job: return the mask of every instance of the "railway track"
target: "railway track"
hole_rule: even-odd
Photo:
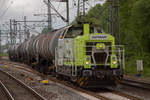
[[[2,100],[14,100],[13,96],[11,94],[7,88],[2,82],[1,80],[0,83],[0,96]]]
[[[106,97],[110,100],[143,100],[135,96],[129,95],[120,91],[116,90],[112,88],[104,88],[101,90],[102,89],[97,89],[91,90],[98,95]]]
[[[134,87],[139,88],[150,91],[150,83],[142,82],[128,79],[124,79],[121,83],[122,85],[126,85]]]
[[[123,93],[122,93],[119,91],[118,91],[111,89],[106,89],[106,91],[104,92],[98,89],[93,91],[92,89],[92,91],[90,90],[81,88],[77,86],[75,86],[69,83],[69,82],[57,80],[55,77],[50,76],[46,76],[36,71],[32,70],[33,69],[26,66],[27,65],[20,64],[13,62],[11,62],[7,63],[9,62],[4,62],[4,64],[8,64],[16,68],[24,70],[28,72],[33,72],[31,73],[37,74],[42,77],[46,77],[48,79],[57,83],[63,84],[64,85],[68,87],[70,87],[78,91],[80,91],[84,93],[88,94],[97,98],[100,100],[143,100],[141,99],[140,99],[134,96]]]
[[[0,70],[0,76],[1,76],[0,78],[1,82],[1,86],[7,95],[7,98],[9,98],[5,100],[31,100],[31,99],[34,100],[46,100],[46,99],[35,91],[30,87],[25,84],[21,81],[17,79],[13,76],[6,72],[2,70]],[[9,97],[8,95],[9,93]],[[4,100],[6,99],[2,99]]]

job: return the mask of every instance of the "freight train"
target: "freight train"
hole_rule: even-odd
[[[18,45],[14,45],[9,48],[8,52],[10,60],[17,61],[29,64],[35,69],[45,74],[53,74],[58,78],[65,78],[77,84],[82,87],[96,87],[116,85],[117,81],[122,79],[123,75],[124,57],[124,50],[122,46],[116,45],[115,44],[115,39],[111,34],[98,32],[97,28],[93,25],[87,24],[89,23],[83,23],[85,24],[75,25],[71,25],[51,32],[46,34],[41,34],[22,43]]]

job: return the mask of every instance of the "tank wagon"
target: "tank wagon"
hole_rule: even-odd
[[[17,60],[18,58],[18,53],[17,49],[19,45],[15,45],[11,46],[8,50],[9,54],[9,59],[13,61]]]
[[[96,28],[92,25],[88,24],[83,24],[76,26],[74,25],[65,27],[47,34],[42,34],[35,37],[26,41],[15,48],[12,46],[9,50],[9,56],[11,60],[15,59],[15,61],[19,61],[24,62],[30,64],[34,68],[44,73],[52,73],[56,75],[56,77],[61,78],[67,78],[67,79],[76,83],[81,86],[86,87],[100,87],[105,85],[107,86],[116,84],[116,81],[120,80],[123,76],[124,56],[124,50],[122,46],[116,45],[115,44],[115,39],[111,34],[103,33],[99,33]],[[14,50],[18,52],[13,52]]]

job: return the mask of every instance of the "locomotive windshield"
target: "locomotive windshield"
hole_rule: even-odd
[[[82,36],[83,34],[83,27],[70,27],[66,33],[65,36],[65,38],[74,38],[78,36]],[[97,29],[93,28],[95,27],[90,27],[90,33],[95,33],[96,32],[97,33],[98,32]]]
[[[70,27],[68,30],[68,31],[65,36],[65,38],[74,38],[80,35],[83,35],[83,31],[82,27]]]

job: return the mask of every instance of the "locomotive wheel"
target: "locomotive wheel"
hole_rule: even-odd
[[[47,66],[46,65],[43,69],[43,74],[48,74],[49,71]]]
[[[40,73],[43,73],[44,70],[43,67],[40,67],[39,70]]]

